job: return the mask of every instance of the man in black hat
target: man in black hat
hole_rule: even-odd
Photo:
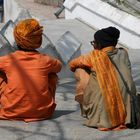
[[[120,35],[120,31],[114,27],[108,27],[97,31],[94,35],[94,39],[91,43],[95,49],[86,55],[82,55],[74,59],[69,63],[71,71],[73,71],[77,80],[75,100],[80,103],[81,111],[82,116],[86,118],[85,125],[89,127],[97,128],[102,131],[115,130],[120,130],[126,128],[127,124],[131,123],[131,118],[130,97],[128,93],[125,85],[127,85],[132,93],[136,95],[136,88],[132,78],[130,61],[126,50],[122,48],[117,48],[116,46]],[[114,64],[118,67],[125,80],[125,84],[122,80],[120,74]],[[86,72],[88,68],[88,74]]]
[[[109,46],[113,46],[115,47],[117,45],[118,39],[120,35],[120,32],[117,28],[113,27],[107,27],[109,28],[104,28],[100,30],[97,31],[94,35],[94,48],[97,49],[101,49]]]

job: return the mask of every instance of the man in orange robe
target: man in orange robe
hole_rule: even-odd
[[[42,40],[42,33],[43,29],[35,19],[27,19],[19,22],[16,26],[14,30],[14,34],[15,40],[19,49],[13,53],[11,53],[0,58],[0,92],[1,96],[0,100],[1,104],[0,113],[0,119],[18,120],[22,120],[27,122],[46,119],[51,118],[56,106],[55,99],[55,92],[57,81],[57,77],[56,73],[58,73],[61,69],[61,62],[58,60],[47,55],[41,54],[35,50],[41,46]]]

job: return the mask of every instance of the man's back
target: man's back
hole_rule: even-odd
[[[19,119],[27,121],[31,121],[49,118],[54,110],[56,105],[53,97],[50,93],[48,86],[48,76],[51,72],[56,73],[60,71],[61,67],[61,65],[58,60],[49,57],[41,54],[36,51],[28,51],[30,52],[22,51],[16,51],[16,52],[4,57],[2,61],[2,59],[0,59],[0,69],[4,71],[6,73],[7,79],[7,83],[6,88],[2,96],[1,97],[1,103],[3,107],[1,110],[1,116],[4,116],[9,119]]]

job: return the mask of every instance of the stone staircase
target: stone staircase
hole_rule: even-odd
[[[70,79],[66,78],[59,82],[57,89],[56,96],[56,100],[57,106],[52,119],[48,120],[40,121],[36,122],[26,123],[18,121],[12,121],[0,120],[0,140],[127,140],[139,140],[140,134],[140,130],[131,130],[127,129],[121,132],[115,131],[102,132],[97,130],[97,129],[85,127],[83,124],[84,119],[80,116],[79,105],[74,100],[75,88],[74,90],[75,81],[69,81],[73,74],[68,70],[68,65],[63,65],[63,71],[58,75],[66,75],[70,77]],[[52,42],[55,45],[57,41],[66,31],[70,31],[82,43],[81,49],[79,51],[79,55],[88,52],[93,49],[89,42],[93,40],[93,35],[96,30],[78,20],[63,20],[65,19],[53,20],[43,19],[39,21],[44,27],[44,32]],[[129,50],[130,58],[132,62],[132,69],[135,82],[136,80],[137,88],[140,84],[139,78],[140,76],[140,60],[139,53],[140,55],[140,50]],[[21,0],[17,1],[26,2]],[[24,3],[27,4],[29,7],[29,3]],[[30,8],[30,9],[35,10],[35,5],[34,9]],[[4,26],[2,23],[0,26]],[[42,10],[38,5],[38,7]],[[26,5],[23,6],[27,7]]]
[[[75,89],[74,91],[75,82],[71,81],[67,78],[59,82],[57,89],[56,96],[56,100],[57,106],[52,119],[48,120],[41,121],[29,123],[26,123],[18,121],[12,121],[0,120],[0,140],[127,140],[139,140],[140,134],[140,129],[134,130],[127,129],[121,132],[115,131],[101,132],[96,129],[87,127],[83,125],[84,117],[83,119],[80,115],[79,105],[74,100]],[[81,22],[77,20],[67,20],[61,19],[63,20],[41,20],[40,22],[44,27],[44,32],[51,40],[55,44],[58,39],[67,31],[71,32],[82,42],[82,46],[79,53],[85,53],[93,49],[89,42],[93,39],[93,35],[95,31],[94,29]],[[140,50],[129,50],[130,58],[132,62],[132,68],[134,79],[137,85],[140,85],[139,76],[140,78],[140,58],[139,56]],[[64,74],[69,73],[67,66],[63,66],[63,70],[61,74],[66,75]],[[138,87],[140,90],[139,86]]]
[[[34,2],[48,5],[57,6],[61,6],[63,2],[63,0],[34,0]]]

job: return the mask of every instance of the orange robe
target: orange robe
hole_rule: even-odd
[[[23,120],[27,122],[46,119],[51,117],[54,111],[56,106],[55,99],[55,91],[57,79],[57,77],[56,73],[58,73],[61,69],[61,62],[58,60],[46,55],[40,54],[39,52],[35,51],[17,51],[15,52],[10,54],[2,57],[0,57],[0,71],[4,72],[6,74],[7,80],[7,82],[5,79],[5,83],[2,82],[3,78],[4,77],[0,76],[0,88],[1,97],[0,101],[1,103],[0,114],[0,118],[2,119],[19,120]]]

